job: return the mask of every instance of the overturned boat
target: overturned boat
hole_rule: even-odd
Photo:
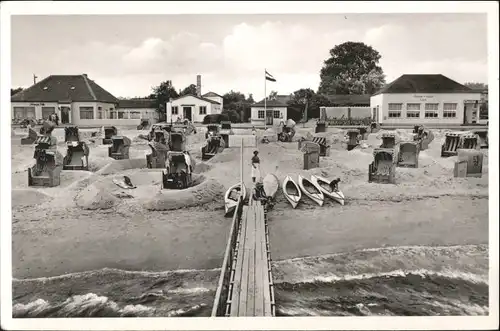
[[[240,198],[241,196],[243,200],[245,200],[247,195],[247,191],[245,185],[240,183],[237,183],[229,188],[226,192],[224,197],[225,203],[225,216],[229,216],[233,214],[238,204]]]
[[[327,196],[342,205],[345,203],[345,198],[343,192],[340,191],[336,185],[339,180],[329,180],[323,177],[316,175],[311,175],[311,182],[317,186],[325,196]]]
[[[262,182],[264,187],[264,191],[267,197],[274,199],[277,193],[279,186],[279,181],[277,177],[273,174],[267,174],[264,178]]]
[[[298,178],[298,185],[304,194],[319,205],[320,206],[322,206],[324,202],[324,195],[323,193],[318,186],[317,186],[311,181],[299,175]]]
[[[287,176],[284,180],[282,185],[282,189],[285,196],[288,201],[289,201],[293,208],[296,208],[298,204],[302,197],[302,195],[301,191],[299,187],[293,180],[290,176]]]

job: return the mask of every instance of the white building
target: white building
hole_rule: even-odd
[[[166,122],[175,121],[179,118],[182,120],[187,119],[192,122],[201,123],[206,115],[213,114],[221,114],[223,107],[223,97],[213,92],[209,92],[202,96],[201,93],[201,76],[197,75],[196,95],[188,94],[175,99],[171,99],[166,105]]]
[[[11,110],[12,118],[21,119],[27,118],[40,119],[47,119],[51,113],[55,113],[59,116],[61,123],[65,124],[84,125],[92,125],[96,124],[103,125],[106,121],[116,109],[118,103],[118,99],[88,78],[86,74],[80,75],[53,75],[49,76],[28,88],[17,93],[11,97]]]
[[[282,120],[286,122],[288,114],[287,113],[288,109],[287,102],[292,97],[285,95],[279,95],[274,99],[268,99],[265,104],[264,99],[252,105],[251,106],[251,114],[250,118],[251,124],[256,125],[279,125]]]
[[[481,94],[440,74],[434,75],[423,74],[421,75],[403,75],[380,90],[370,98],[370,106],[372,110],[372,117],[375,122],[386,124],[407,124],[411,125],[424,124],[464,124],[479,123],[479,106]]]
[[[213,114],[220,114],[222,111],[222,105],[220,102],[208,98],[188,94],[172,100],[166,104],[166,118],[167,122],[173,121],[174,122],[179,118],[183,120],[187,119],[193,122],[197,122],[201,123],[206,115]]]

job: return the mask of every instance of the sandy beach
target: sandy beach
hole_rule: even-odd
[[[34,162],[32,158],[33,146],[19,146],[14,138],[12,143],[13,233],[13,277],[18,278],[36,278],[104,268],[157,271],[183,269],[208,269],[220,267],[231,220],[223,217],[222,192],[238,180],[240,160],[239,148],[229,148],[205,163],[199,159],[204,134],[201,129],[197,135],[188,137],[188,148],[197,159],[196,171],[201,181],[196,199],[190,196],[195,192],[172,195],[159,189],[161,175],[159,171],[145,169],[146,143],[135,138],[146,131],[129,130],[122,133],[133,139],[129,161],[118,163],[106,157],[106,146],[91,146],[90,161],[93,172],[63,172],[60,188],[28,188],[26,167]],[[306,199],[294,211],[280,192],[274,210],[269,214],[272,260],[351,251],[366,248],[407,245],[448,245],[483,244],[488,242],[488,160],[486,151],[482,178],[453,179],[453,165],[456,157],[440,158],[439,154],[443,133],[437,132],[429,150],[421,152],[419,169],[397,169],[396,185],[371,184],[367,182],[367,166],[372,160],[373,147],[380,144],[380,133],[371,134],[364,147],[348,152],[340,146],[333,146],[329,157],[321,158],[320,169],[302,170],[302,157],[296,142],[262,144],[258,146],[262,163],[262,173],[274,172],[281,181],[288,174],[319,174],[343,179],[340,186],[347,198],[345,207],[329,201],[321,208]],[[124,192],[110,182],[113,177],[128,174],[138,189]],[[93,202],[87,199],[109,199],[106,209],[90,208]],[[253,148],[246,148],[244,157],[247,173]],[[299,127],[296,139],[312,129]],[[191,207],[182,209],[178,201],[189,201]],[[331,135],[342,136],[343,131],[333,129]],[[152,205],[162,206],[163,210],[151,211]],[[59,138],[59,148],[64,152],[63,140]],[[249,172],[244,181],[250,186]],[[210,185],[211,190],[203,189],[204,185]],[[399,132],[402,137],[408,132]]]

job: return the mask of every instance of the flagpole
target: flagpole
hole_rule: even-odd
[[[265,71],[265,85],[264,83],[265,87],[264,103],[265,105],[265,114],[264,118],[265,122],[265,131],[267,128],[267,100],[266,83],[266,79],[267,81],[266,74],[266,68]]]

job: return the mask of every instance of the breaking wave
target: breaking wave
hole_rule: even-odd
[[[355,316],[372,315],[407,316],[462,315],[488,315],[488,245],[462,245],[439,247],[415,246],[368,249],[345,253],[289,259],[273,262],[273,278],[275,285],[275,297],[278,316]],[[13,280],[13,317],[151,317],[210,316],[219,275],[221,269],[197,270],[180,270],[160,272],[130,271],[107,269],[44,278]]]

